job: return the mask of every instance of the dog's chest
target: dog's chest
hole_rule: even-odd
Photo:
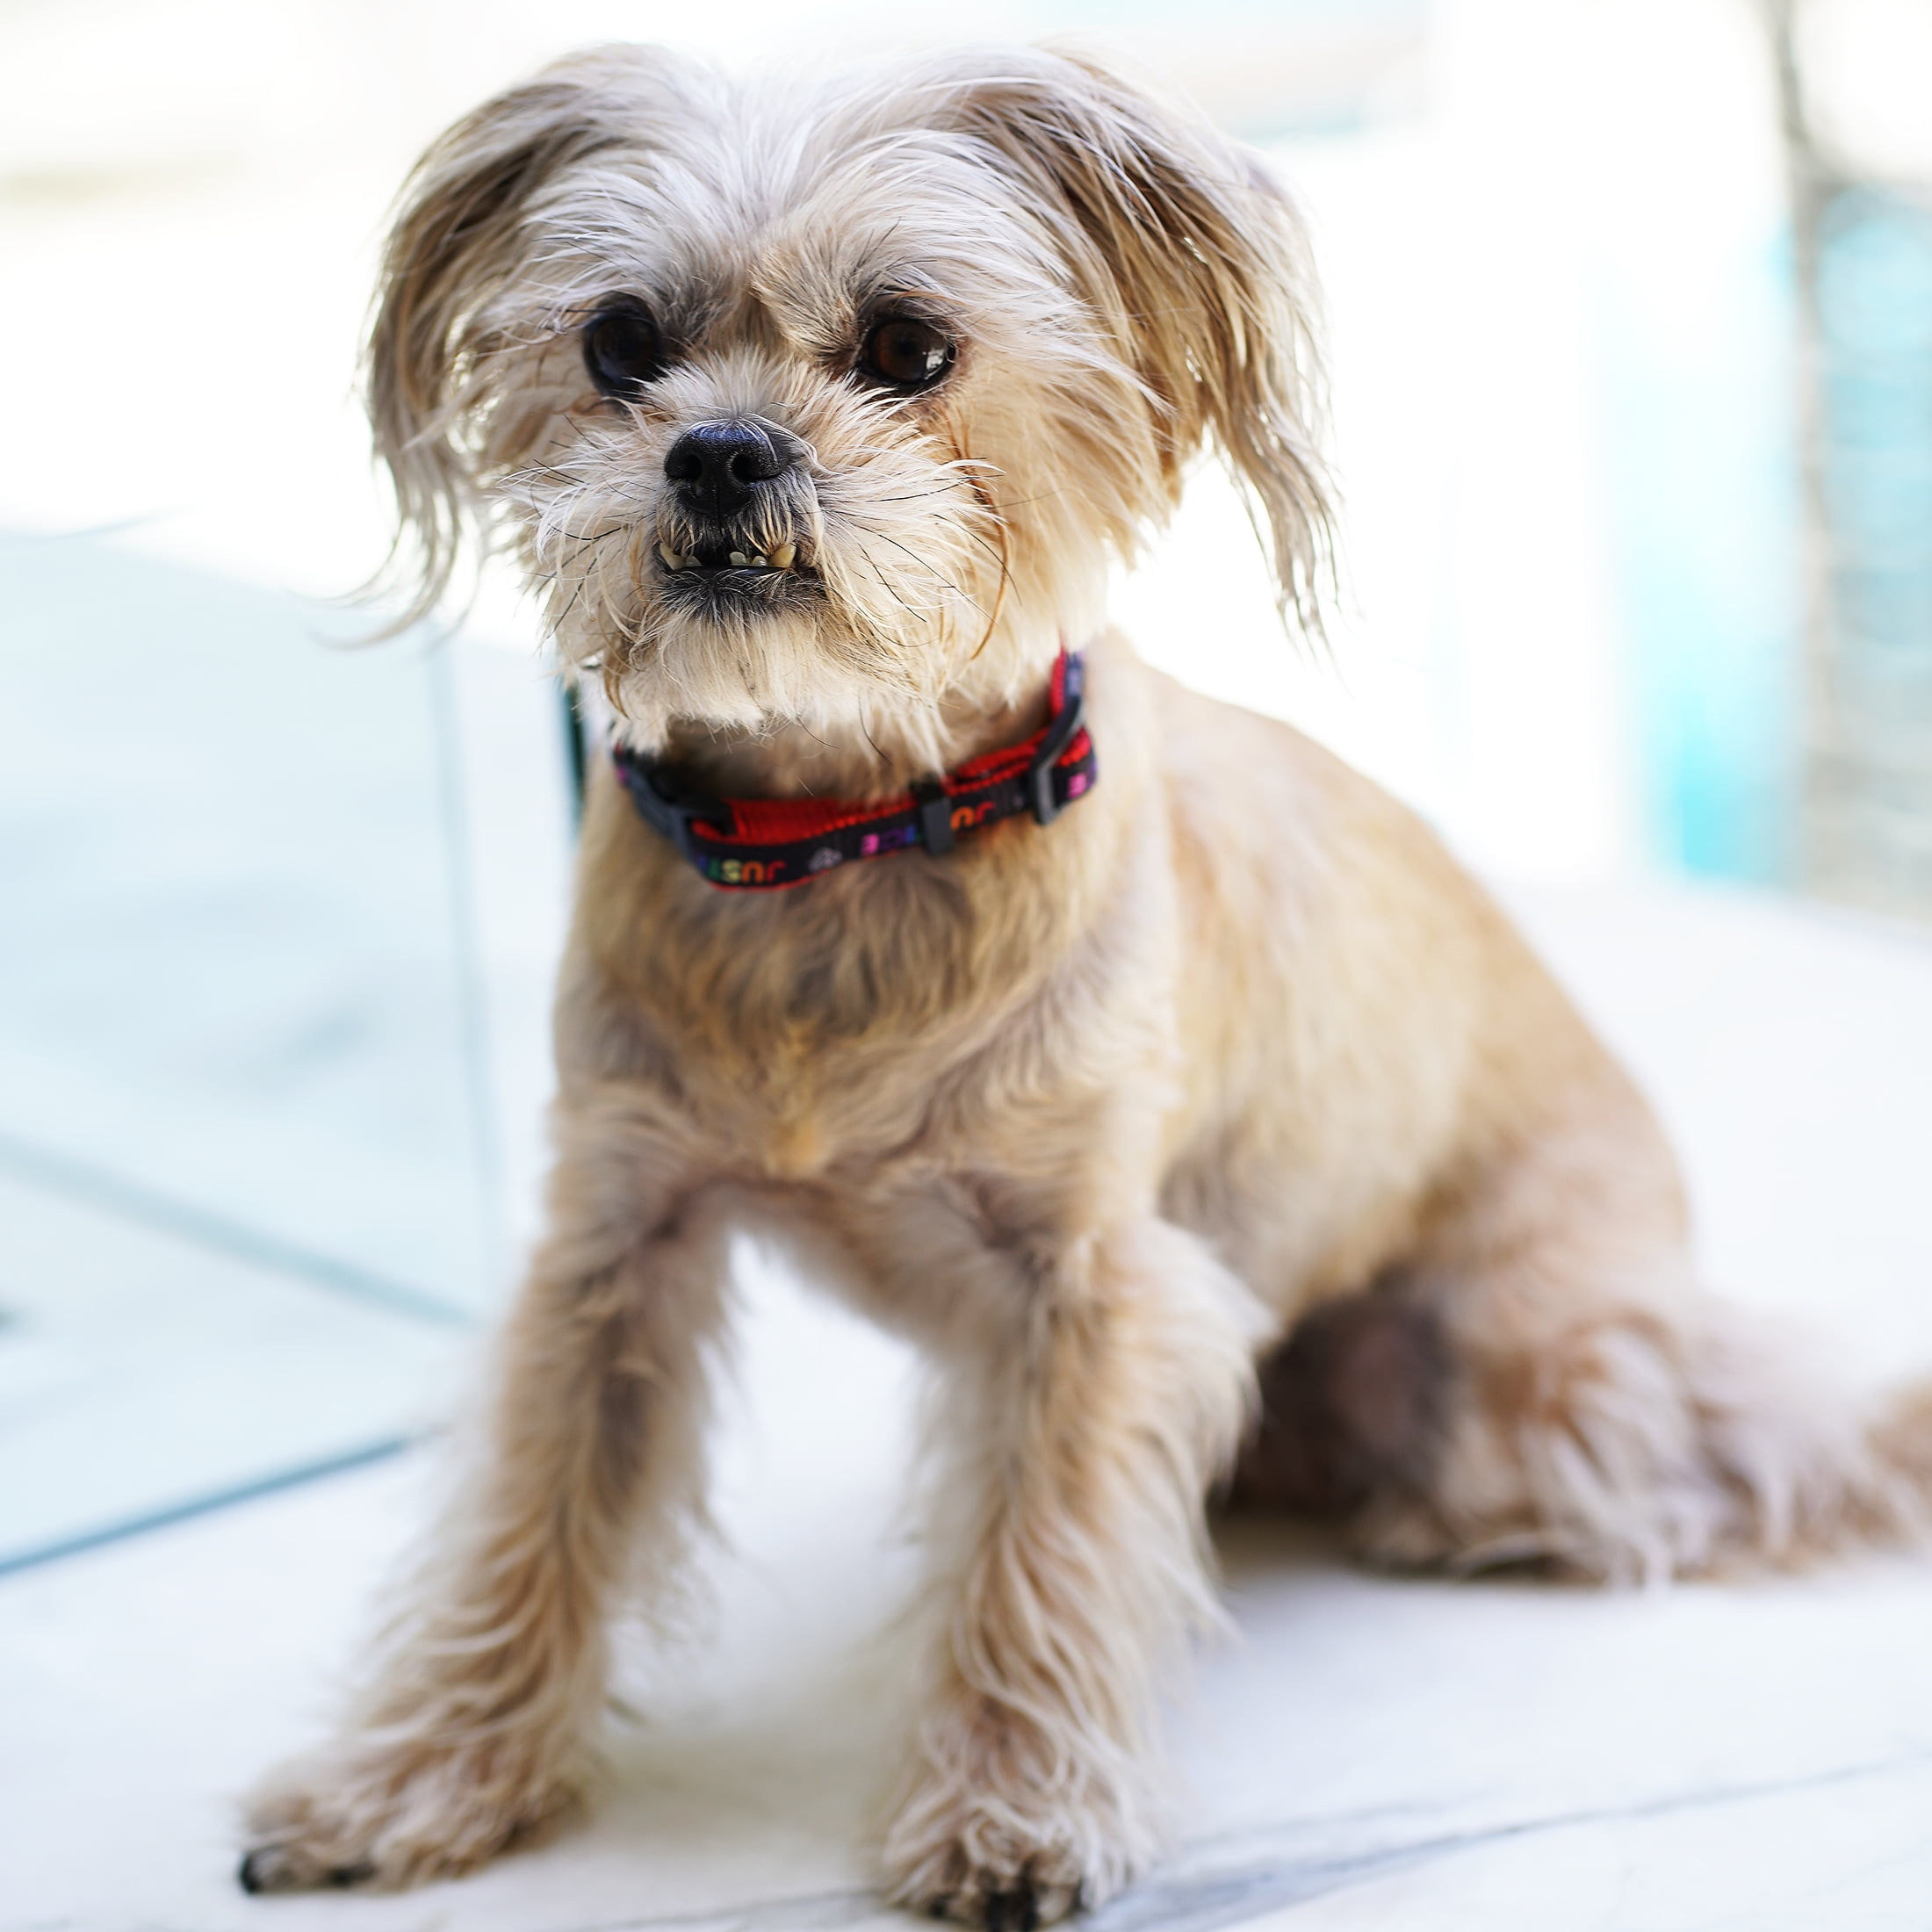
[[[1000,840],[996,831],[985,846],[942,866],[885,860],[785,894],[712,896],[673,876],[667,889],[632,894],[621,873],[587,924],[599,992],[585,1003],[586,1017],[631,1035],[627,1071],[650,1078],[707,1160],[746,1178],[794,1183],[855,1179],[883,1164],[980,1161],[1016,1137],[1015,1110],[1051,1109],[1063,1080],[1091,1085],[1096,1064],[1118,1056],[1089,1035],[1113,1006],[1096,991],[1115,980],[1119,964],[1082,943],[1060,881],[1039,866],[985,867],[1006,843],[1030,855],[1031,841]]]
[[[997,1130],[999,1049],[962,1053],[950,1028],[878,1030],[855,1040],[800,1024],[764,1033],[756,1050],[717,1052],[684,1059],[678,1079],[698,1135],[723,1164],[752,1178],[792,1183],[858,1177],[910,1160],[917,1163],[941,1143],[952,1150]]]

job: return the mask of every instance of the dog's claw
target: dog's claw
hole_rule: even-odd
[[[984,1901],[984,1911],[986,1932],[1038,1932],[1038,1899],[1032,1886],[1024,1883],[1012,1890],[987,1894]]]
[[[254,1896],[322,1888],[348,1890],[364,1884],[378,1875],[375,1864],[367,1861],[321,1869],[305,1864],[284,1844],[271,1842],[251,1849],[242,1857],[236,1874],[242,1891]]]
[[[253,1896],[300,1889],[300,1882],[281,1845],[270,1843],[250,1849],[242,1859],[236,1877],[242,1891]]]

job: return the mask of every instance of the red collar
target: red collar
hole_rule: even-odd
[[[842,863],[920,845],[937,856],[951,850],[957,837],[1027,812],[1043,826],[1093,786],[1097,774],[1093,744],[1084,723],[1083,658],[1063,649],[1053,671],[1048,722],[1023,743],[977,757],[938,781],[924,781],[908,792],[874,804],[809,798],[778,800],[713,797],[693,792],[665,762],[619,746],[612,752],[618,773],[639,813],[714,885],[732,890],[776,890],[804,883]]]

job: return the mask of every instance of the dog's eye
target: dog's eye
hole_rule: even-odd
[[[909,389],[926,387],[939,380],[953,364],[956,351],[955,343],[937,328],[917,319],[899,317],[883,320],[869,331],[861,348],[857,365],[861,372],[885,385]]]
[[[660,334],[648,309],[632,297],[609,301],[585,326],[582,333],[584,362],[593,381],[606,395],[623,396],[664,372],[665,358]]]

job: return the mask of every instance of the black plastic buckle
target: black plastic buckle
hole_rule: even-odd
[[[735,827],[734,815],[724,802],[691,790],[681,784],[671,770],[659,761],[622,747],[616,754],[633,802],[645,819],[689,862],[702,869],[705,861],[689,830],[694,822],[703,822],[727,836]]]
[[[1065,804],[1054,797],[1053,773],[1056,762],[1084,724],[1084,667],[1079,656],[1069,655],[1061,709],[1052,721],[1045,737],[1027,767],[1023,781],[1036,823],[1049,825],[1065,809]]]
[[[951,798],[943,785],[932,779],[915,781],[911,787],[923,843],[929,852],[938,856],[952,851],[955,842],[951,817]]]

